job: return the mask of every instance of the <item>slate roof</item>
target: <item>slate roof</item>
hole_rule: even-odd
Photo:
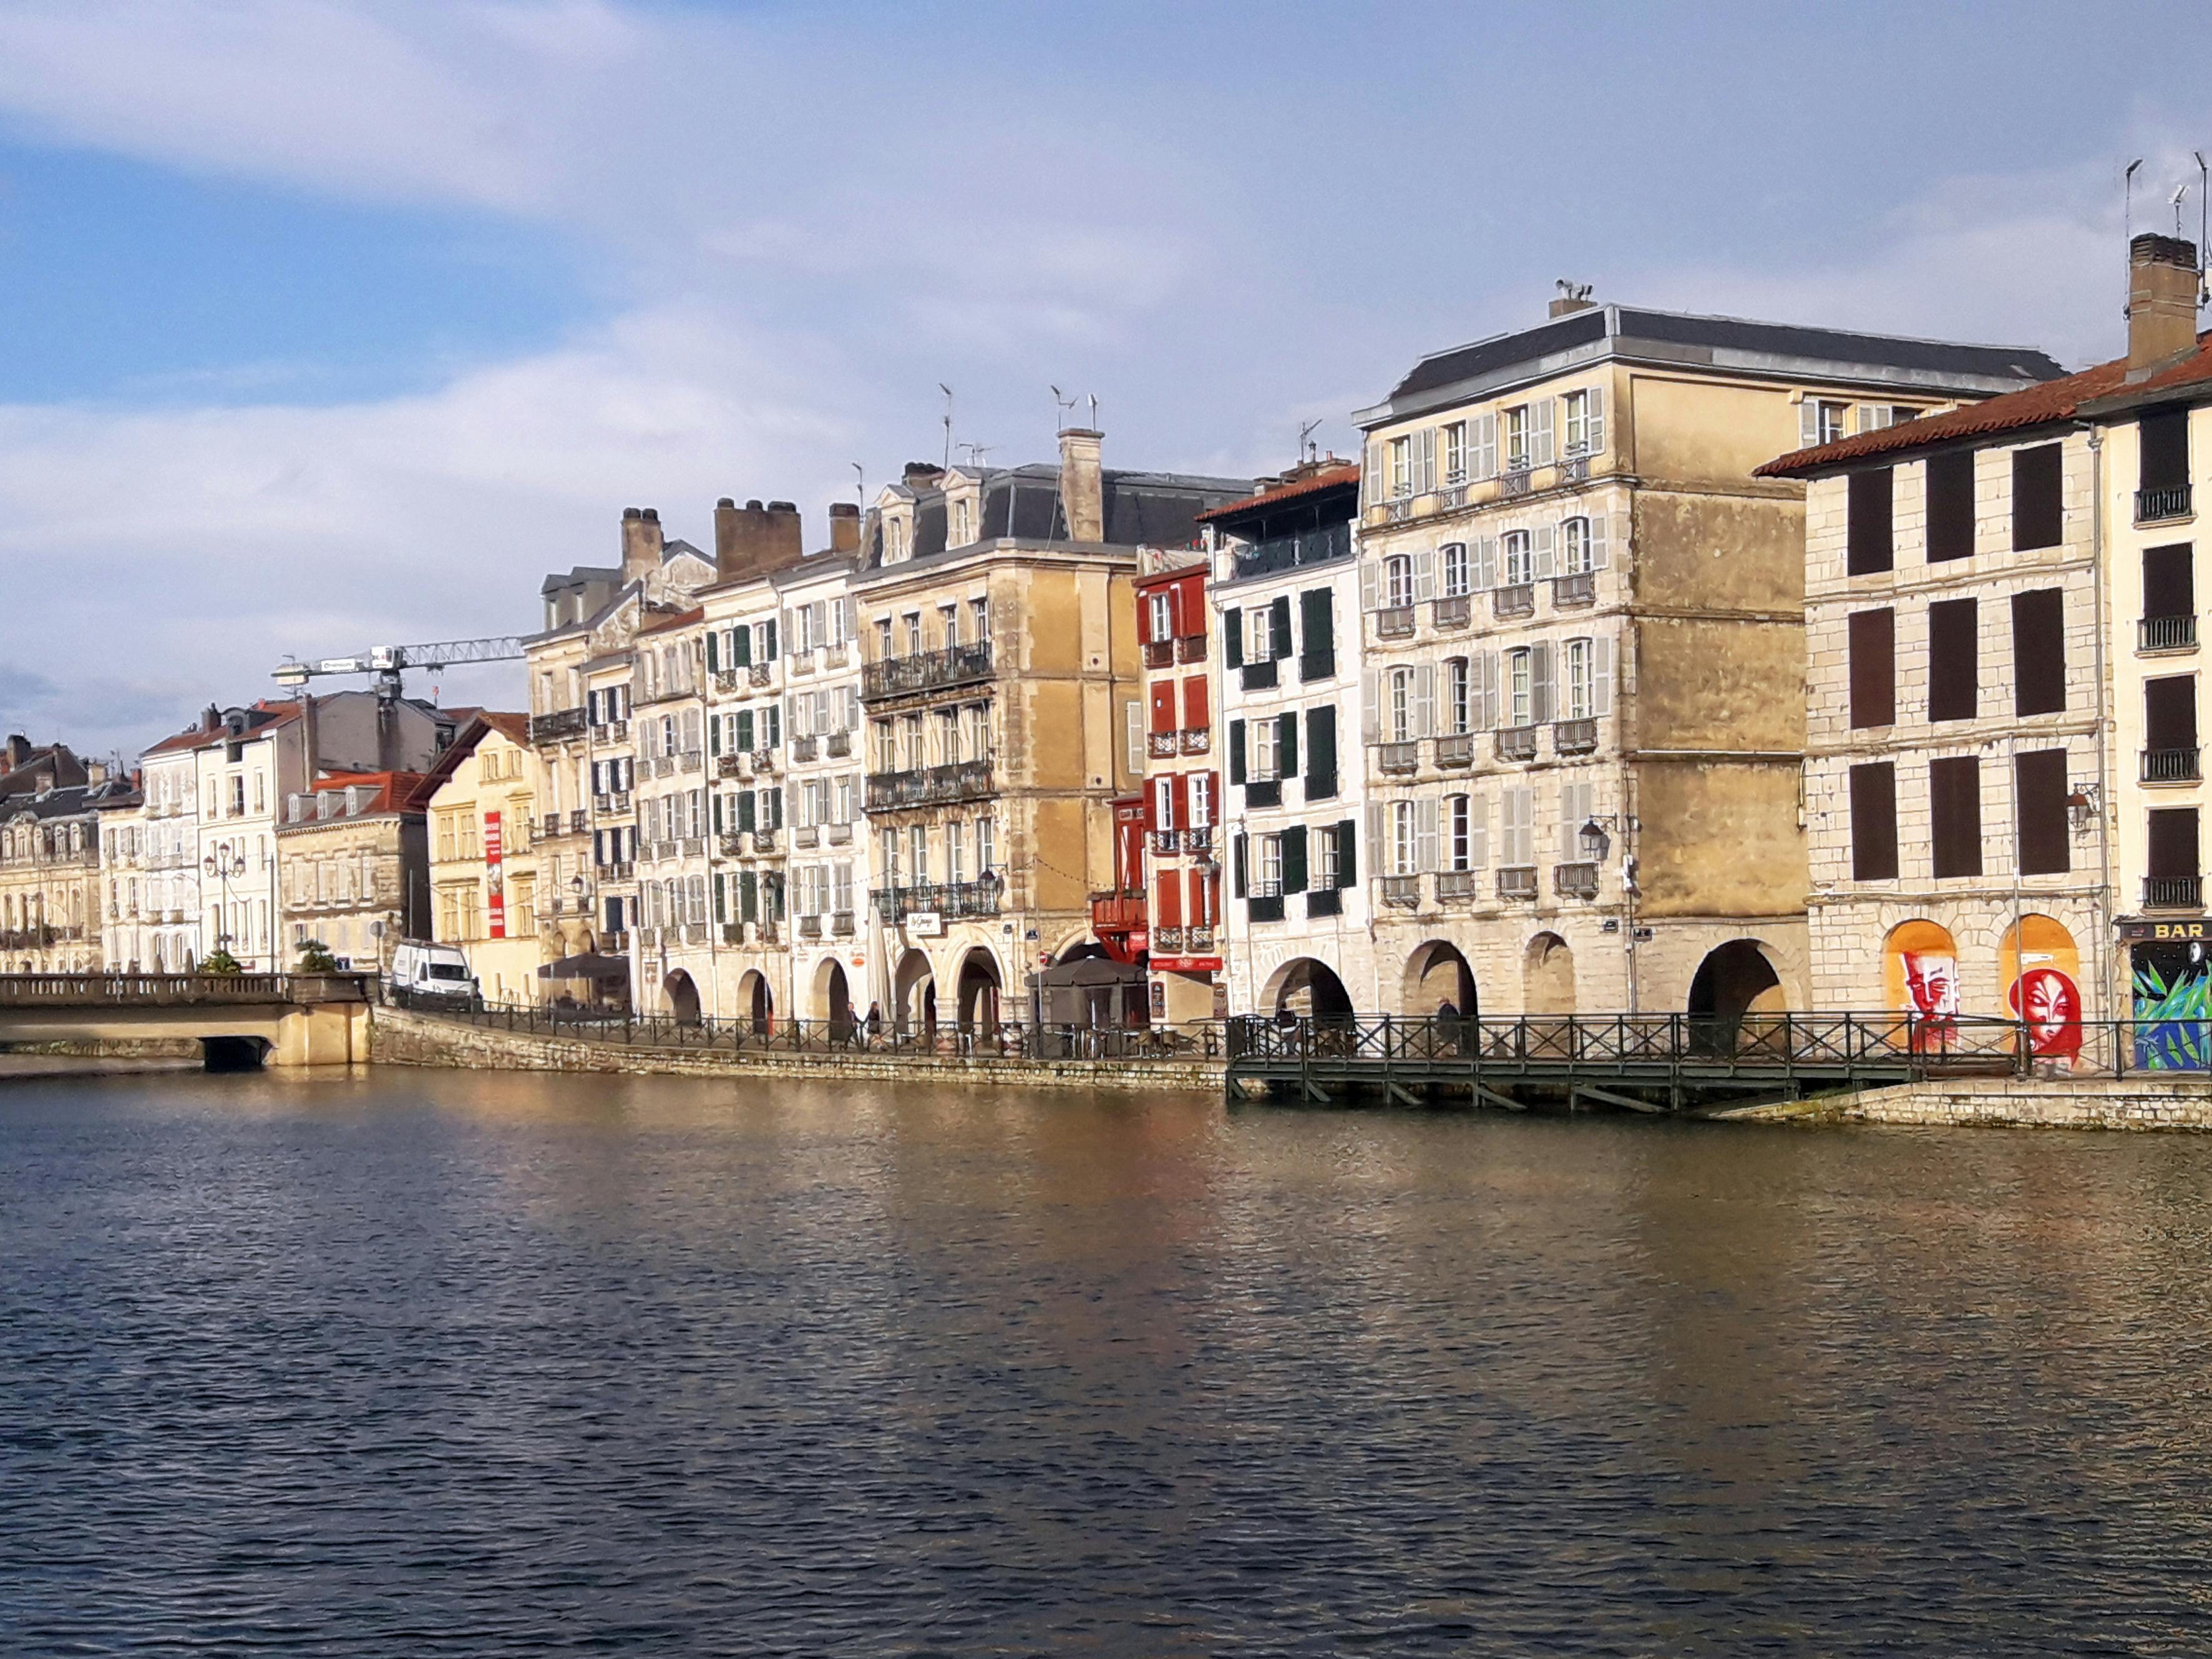
[[[1110,468],[1101,470],[1104,542],[1119,546],[1177,546],[1193,539],[1202,511],[1250,493],[1250,479]],[[1041,544],[1071,540],[1060,492],[1060,470],[1055,463],[1034,463],[1012,468],[985,469],[979,473],[981,509],[977,540],[1006,539]],[[934,485],[911,491],[916,502],[910,561],[946,552],[947,503],[944,489]],[[879,539],[872,538],[874,557],[880,558]]]

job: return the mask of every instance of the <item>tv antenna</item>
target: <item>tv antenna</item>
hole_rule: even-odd
[[[1091,430],[1097,430],[1097,412],[1099,401],[1096,394],[1088,394],[1088,401],[1090,419],[1089,423]]]
[[[2138,157],[2130,162],[2124,172],[2124,241],[2132,245],[2132,187],[2135,176],[2143,163],[2143,158]],[[2132,269],[2129,275],[2128,299],[2124,302],[2123,312],[2124,320],[2131,314],[2133,284]]]
[[[1323,422],[1320,418],[1302,424],[1299,430],[1298,451],[1301,463],[1317,458],[1317,446],[1311,444],[1311,436]]]
[[[1063,393],[1056,385],[1051,385],[1048,388],[1052,394],[1055,407],[1055,432],[1073,427],[1073,411],[1076,400]]]
[[[2200,238],[2199,247],[2200,291],[2198,301],[2200,307],[2212,301],[2212,284],[2209,284],[2203,271],[2208,262],[2212,260],[2212,204],[2208,204],[2208,196],[2212,196],[2212,179],[2208,179],[2208,168],[2205,156],[2201,149],[2192,152],[2199,169]]]
[[[866,504],[865,485],[865,475],[862,464],[857,460],[850,463],[856,476],[856,500],[864,509]]]
[[[969,463],[979,474],[984,470],[987,456],[994,446],[964,441],[959,447],[968,454]]]
[[[2182,208],[2189,192],[2189,185],[2185,180],[2176,186],[2170,198],[2170,205],[2173,208],[2175,225],[2174,236],[2177,241],[2181,240],[2182,229]]]
[[[945,412],[942,418],[944,431],[944,467],[949,470],[951,454],[954,409],[954,396],[952,389],[940,381],[939,389],[945,399]]]

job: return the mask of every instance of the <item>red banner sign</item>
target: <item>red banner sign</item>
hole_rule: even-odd
[[[505,939],[503,847],[501,813],[488,810],[483,815],[483,845],[487,872],[487,913],[489,938]]]

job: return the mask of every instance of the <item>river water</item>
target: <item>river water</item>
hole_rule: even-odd
[[[17,1082],[0,1090],[0,1650],[13,1653],[971,1655],[2203,1653],[2212,1650],[2212,1138],[1875,1130],[1812,1131],[1620,1121],[1240,1111],[1209,1099],[380,1071],[325,1081],[270,1076]]]

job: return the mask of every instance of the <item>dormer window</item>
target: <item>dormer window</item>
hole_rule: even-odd
[[[965,546],[975,540],[973,530],[973,502],[964,496],[953,502],[951,508],[952,546]]]

